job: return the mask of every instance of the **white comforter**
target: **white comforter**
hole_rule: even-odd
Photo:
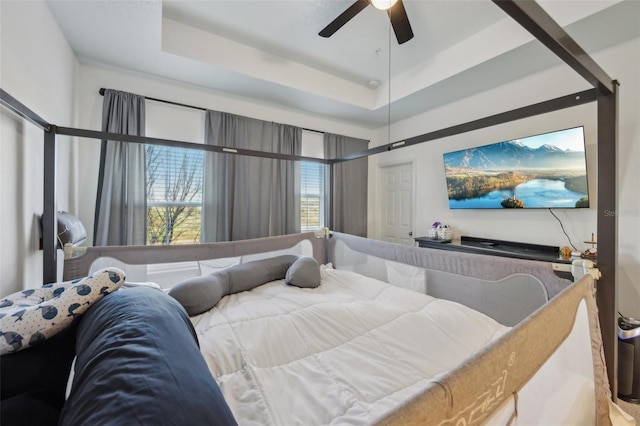
[[[201,350],[233,413],[240,425],[298,425],[337,424],[360,425],[371,424],[423,388],[438,375],[450,369],[508,329],[485,315],[457,303],[437,299],[347,271],[323,269],[321,285],[315,289],[302,289],[285,285],[283,281],[274,281],[247,292],[227,296],[213,309],[192,319],[200,340]]]

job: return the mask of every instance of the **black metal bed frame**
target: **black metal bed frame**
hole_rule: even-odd
[[[57,278],[56,164],[57,148],[56,135],[63,135],[105,140],[118,140],[128,142],[153,144],[278,159],[312,161],[332,165],[337,163],[397,149],[482,128],[596,101],[597,105],[597,170],[597,207],[598,267],[602,273],[602,278],[598,281],[597,300],[608,377],[614,402],[617,397],[617,241],[618,224],[617,216],[604,213],[617,210],[617,110],[618,106],[617,81],[611,79],[606,73],[536,2],[529,0],[491,0],[592,85],[592,89],[494,115],[377,147],[331,160],[219,147],[166,139],[143,137],[57,126],[46,121],[6,92],[0,88],[0,105],[29,121],[44,131],[44,206],[42,218],[43,232],[43,282],[54,282]]]

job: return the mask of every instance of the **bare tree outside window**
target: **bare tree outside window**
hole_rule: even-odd
[[[147,226],[147,244],[154,245],[161,244],[200,243],[202,200],[203,153],[199,151],[151,145],[146,145],[146,154]]]

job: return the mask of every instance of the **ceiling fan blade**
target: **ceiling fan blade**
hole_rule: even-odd
[[[319,35],[323,37],[329,37],[332,35],[365,8],[370,4],[370,0],[358,0],[348,8],[334,20],[321,31],[320,31]]]
[[[387,11],[399,45],[402,44],[412,39],[414,36],[406,11],[403,4],[402,0],[399,0]]]

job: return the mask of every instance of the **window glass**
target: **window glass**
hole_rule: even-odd
[[[147,244],[191,244],[200,242],[201,224],[204,151],[153,145],[146,145],[147,225]]]
[[[322,228],[325,224],[324,217],[324,181],[325,179],[324,174],[325,168],[324,164],[312,162],[301,162],[301,231],[305,232]]]
[[[170,244],[189,244],[200,243],[201,233],[201,218],[203,202],[203,182],[204,152],[195,150],[154,145],[146,145],[147,236],[147,245]],[[325,226],[325,164],[310,162],[301,162],[300,167],[301,197],[301,232],[320,229]],[[302,139],[303,156],[322,157],[323,133],[304,131]]]
[[[319,229],[325,226],[325,219],[324,215],[325,211],[325,164],[310,162],[301,162],[301,232],[305,232]],[[302,155],[307,157],[324,158],[323,145],[324,147],[324,134],[316,131],[303,130],[302,135]]]

